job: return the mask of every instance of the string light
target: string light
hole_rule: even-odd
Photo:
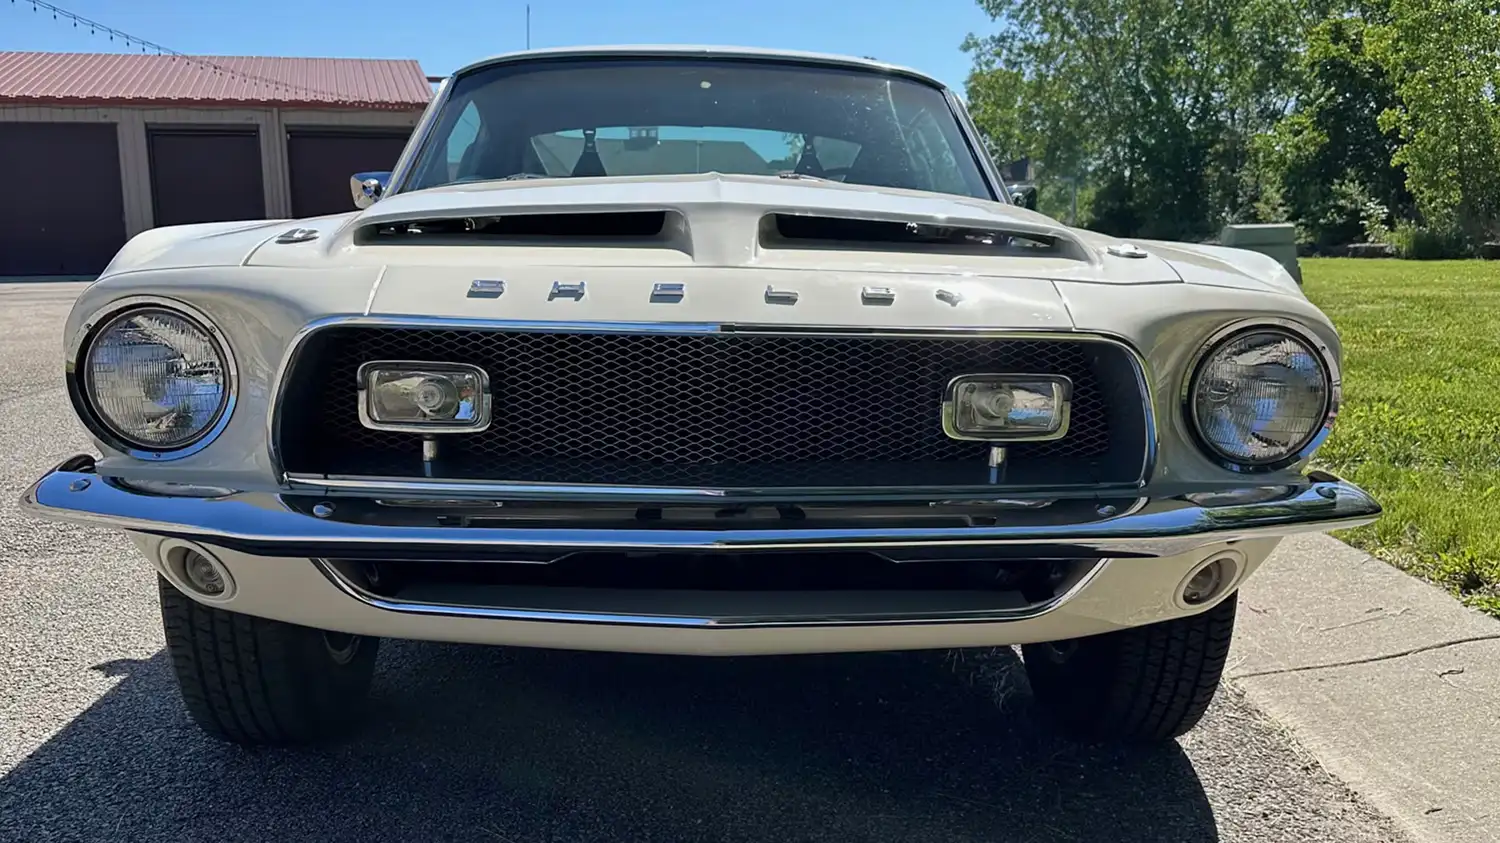
[[[346,94],[288,83],[272,78],[235,70],[207,59],[189,55],[111,27],[43,0],[29,0],[34,13],[43,8],[51,12],[54,20],[61,18],[69,20],[76,29],[81,23],[89,27],[90,35],[107,34],[110,42],[114,42],[118,35],[127,49],[139,45],[143,54],[149,49],[155,50],[157,55],[169,55],[174,61],[180,58],[192,64],[211,71],[216,75],[224,75],[287,91],[311,95],[321,99],[325,98],[341,103],[354,102]],[[10,0],[13,6],[16,0]]]

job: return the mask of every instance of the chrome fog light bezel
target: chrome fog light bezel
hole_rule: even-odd
[[[228,426],[236,407],[240,382],[236,359],[220,328],[200,309],[180,300],[160,296],[140,295],[118,299],[93,311],[82,323],[69,342],[65,353],[65,383],[76,414],[89,432],[108,448],[143,461],[162,462],[183,459],[198,453],[214,442]],[[122,319],[141,311],[162,311],[186,321],[204,333],[218,354],[224,369],[224,394],[213,420],[191,438],[169,447],[138,442],[113,427],[96,408],[86,363],[94,342],[109,328]]]
[[[1186,368],[1180,395],[1181,413],[1189,435],[1202,453],[1219,467],[1236,473],[1256,474],[1280,471],[1309,459],[1331,433],[1342,399],[1340,366],[1332,348],[1304,323],[1286,318],[1267,317],[1240,320],[1224,326],[1212,333],[1194,355]],[[1304,346],[1321,365],[1328,386],[1322,420],[1299,446],[1279,458],[1259,461],[1247,460],[1221,451],[1203,432],[1195,400],[1199,377],[1205,365],[1214,354],[1239,337],[1254,333],[1280,334]]]
[[[483,432],[489,428],[492,418],[492,396],[488,373],[480,366],[464,363],[399,360],[376,360],[362,363],[356,372],[357,386],[358,416],[362,426],[372,430],[430,435],[446,435]],[[415,422],[408,421],[392,422],[378,420],[371,405],[373,398],[369,388],[370,382],[375,373],[386,370],[404,370],[439,373],[456,373],[475,377],[478,386],[473,419],[461,422],[441,421]]]
[[[1060,439],[1066,435],[1070,421],[1073,383],[1067,376],[1021,373],[967,373],[952,378],[945,387],[942,400],[941,415],[943,430],[948,437],[959,441],[1012,442],[1045,442]],[[1046,383],[1052,386],[1056,420],[1055,427],[1043,432],[1017,432],[995,431],[982,433],[963,429],[959,421],[959,390],[966,385],[978,381],[1002,381]]]

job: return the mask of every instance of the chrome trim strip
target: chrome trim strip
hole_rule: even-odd
[[[1366,492],[1331,475],[1314,474],[1270,500],[1214,506],[1194,505],[1184,498],[1157,498],[1127,513],[1086,523],[942,527],[770,529],[580,529],[413,526],[345,522],[297,512],[279,495],[246,493],[212,499],[159,497],[135,493],[94,474],[92,457],[80,455],[39,479],[20,499],[23,510],[46,518],[205,541],[271,556],[340,557],[350,550],[378,552],[385,559],[441,549],[483,556],[498,549],[575,549],[716,552],[933,547],[1034,546],[1082,551],[1085,556],[1162,556],[1179,554],[1207,544],[1245,538],[1342,529],[1368,523],[1381,513],[1379,505]]]
[[[685,296],[686,284],[678,282],[658,282],[653,284],[650,298],[651,302],[674,303],[682,301]]]
[[[501,279],[473,279],[466,297],[471,298],[497,298],[504,294],[507,288],[506,280]]]
[[[956,92],[944,86],[943,91],[951,111],[959,123],[960,131],[978,168],[980,173],[992,195],[991,200],[1001,204],[1014,205],[1000,172],[984,143],[982,137],[967,108]]]
[[[1331,348],[1308,325],[1296,320],[1278,317],[1252,317],[1231,322],[1211,333],[1185,367],[1179,398],[1179,405],[1189,434],[1205,456],[1221,468],[1241,474],[1262,474],[1282,470],[1306,461],[1331,435],[1342,402],[1341,368]],[[1238,334],[1258,331],[1285,333],[1309,346],[1321,360],[1329,379],[1329,394],[1323,422],[1317,432],[1303,445],[1287,456],[1269,463],[1249,464],[1235,461],[1218,452],[1202,435],[1193,398],[1193,387],[1202,364],[1212,352]]]
[[[579,333],[635,333],[674,334],[749,333],[774,336],[817,337],[888,337],[945,339],[964,338],[1091,342],[1110,344],[1124,351],[1132,363],[1145,412],[1145,451],[1139,481],[1130,488],[1143,488],[1154,474],[1159,448],[1156,394],[1145,357],[1122,337],[1100,332],[1054,331],[1011,331],[980,328],[936,328],[893,326],[868,327],[771,325],[735,323],[587,322],[479,319],[404,315],[335,315],[318,319],[301,328],[288,344],[271,384],[270,410],[266,418],[266,442],[274,480],[285,488],[293,488],[277,445],[286,378],[310,337],[319,331],[339,326]],[[724,494],[725,490],[682,490],[691,494]],[[514,488],[518,485],[496,482],[486,487],[495,490]],[[601,487],[578,486],[575,493],[581,496]],[[677,491],[670,486],[655,490],[667,494]]]
[[[320,233],[317,229],[301,228],[294,228],[286,231],[276,237],[273,242],[277,244],[293,244],[307,242],[315,240],[319,237]]]
[[[558,298],[570,298],[576,300],[582,300],[586,295],[586,282],[581,281],[573,282],[554,281],[551,286],[548,297],[549,301]]]
[[[351,477],[293,473],[286,475],[282,486],[289,492],[369,497],[384,496],[459,495],[521,500],[589,500],[647,502],[693,500],[724,503],[756,499],[795,502],[807,499],[828,498],[842,501],[919,500],[960,497],[975,498],[993,497],[998,492],[993,484],[966,486],[888,486],[877,490],[846,487],[736,487],[716,488],[508,482],[481,480],[470,481],[378,476]],[[1132,497],[1140,491],[1139,483],[1086,486],[1086,493],[1092,497]],[[1043,495],[1055,492],[1080,492],[1077,486],[1029,486],[1023,490],[1006,490],[1010,494],[1024,493]]]
[[[454,76],[450,75],[440,83],[431,100],[416,124],[401,154],[393,167],[383,195],[388,196],[402,191],[416,164],[421,158],[435,122],[450,97]]]
[[[141,461],[166,462],[185,458],[201,452],[215,441],[229,425],[236,407],[240,379],[235,355],[222,330],[200,309],[179,299],[153,295],[136,295],[116,299],[92,312],[68,340],[65,347],[65,385],[77,416],[90,433],[113,449]],[[225,390],[226,398],[213,424],[194,439],[178,448],[156,450],[142,448],[128,442],[96,416],[86,385],[87,373],[79,371],[81,358],[100,329],[131,310],[158,309],[171,311],[195,323],[207,333],[224,360],[226,377]]]
[[[854,626],[921,625],[1009,622],[1032,619],[1050,613],[1071,600],[1090,584],[1111,560],[1101,559],[1061,593],[1045,601],[1022,608],[924,613],[920,615],[896,614],[750,616],[689,616],[635,615],[595,612],[574,612],[418,602],[376,595],[353,583],[325,559],[313,559],[314,566],[336,587],[346,595],[373,608],[405,614],[443,617],[535,622],[600,624],[617,626],[724,629]]]

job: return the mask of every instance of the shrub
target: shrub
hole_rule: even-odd
[[[1455,227],[1443,226],[1424,226],[1402,221],[1387,236],[1387,241],[1395,250],[1399,258],[1415,260],[1434,260],[1464,258],[1472,255],[1472,247],[1463,233]]]
[[[1390,216],[1388,208],[1383,204],[1375,200],[1370,200],[1363,206],[1361,217],[1366,243],[1389,243],[1390,229],[1386,222]]]

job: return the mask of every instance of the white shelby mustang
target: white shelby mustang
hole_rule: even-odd
[[[445,80],[392,171],[354,176],[354,212],[318,218],[163,227],[135,236],[80,298],[64,329],[71,400],[100,453],[69,458],[24,495],[32,514],[127,530],[159,580],[166,634],[189,712],[208,733],[243,743],[306,743],[356,722],[381,637],[692,656],[1019,645],[1040,705],[1066,730],[1100,738],[1162,740],[1191,729],[1207,707],[1227,657],[1239,587],[1289,534],[1367,524],[1381,509],[1363,490],[1307,466],[1338,414],[1341,352],[1336,330],[1274,259],[1248,251],[1170,242],[1128,242],[1067,226],[1015,204],[957,97],[927,75],[862,59],[723,48],[584,48],[508,54],[468,66]]]

